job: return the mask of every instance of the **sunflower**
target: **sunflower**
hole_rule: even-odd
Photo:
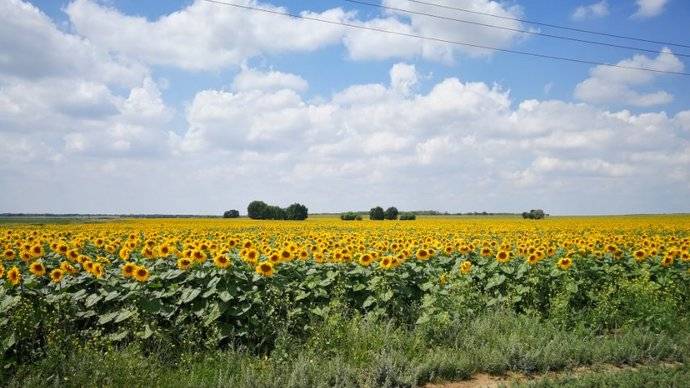
[[[379,263],[379,267],[383,269],[388,269],[392,268],[392,263],[393,265],[392,258],[387,256],[382,258]]]
[[[177,268],[184,271],[190,269],[192,264],[192,260],[188,258],[184,257],[177,259]]]
[[[68,262],[66,261],[64,261],[60,263],[60,269],[67,273],[73,274],[78,272],[77,268],[73,266]]]
[[[559,260],[557,264],[559,268],[563,270],[567,270],[571,267],[573,262],[571,258],[567,257],[564,257]]]
[[[528,264],[533,265],[537,264],[539,261],[539,257],[535,254],[531,254],[526,260]]]
[[[133,276],[136,269],[137,269],[137,265],[133,263],[127,263],[121,267],[121,270],[123,277],[127,278]]]
[[[373,259],[371,255],[367,254],[363,254],[365,255],[360,256],[359,260],[359,264],[363,266],[368,266],[372,263]]]
[[[256,273],[266,277],[269,277],[273,275],[273,265],[272,263],[267,261],[263,261],[257,265],[255,269]]]
[[[3,254],[4,259],[9,260],[13,259],[15,256],[16,255],[14,250],[10,249],[6,249]]]
[[[281,261],[289,261],[292,257],[292,252],[288,249],[283,249],[280,253],[280,257]]]
[[[195,262],[199,263],[203,263],[206,261],[207,257],[206,253],[201,250],[193,250],[191,255]]]
[[[214,257],[213,261],[215,266],[221,269],[224,269],[230,266],[231,262],[227,256],[223,255],[219,255]]]
[[[0,279],[4,276],[5,270],[4,266],[0,263]]]
[[[72,249],[68,251],[66,255],[68,259],[75,260],[80,256],[79,251],[76,249]]]
[[[460,272],[463,274],[468,274],[472,269],[472,264],[471,262],[466,260],[467,261],[463,261],[460,266]]]
[[[674,261],[675,260],[673,255],[666,255],[661,261],[661,265],[664,267],[668,267],[672,265],[673,265]]]
[[[636,261],[641,261],[645,259],[647,255],[645,251],[640,249],[640,250],[635,251],[633,255]]]
[[[50,273],[50,277],[53,283],[60,283],[64,276],[64,271],[60,269],[56,268],[57,269],[53,269]]]
[[[150,274],[148,270],[145,267],[141,266],[136,266],[136,268],[133,274],[133,277],[139,282],[144,282],[148,281]]]
[[[501,263],[507,263],[509,260],[510,262],[510,256],[509,252],[505,251],[506,250],[502,250],[498,252],[496,256],[496,260]]]
[[[13,286],[15,286],[22,282],[22,276],[20,271],[18,267],[14,266],[9,270],[7,274],[7,278]]]
[[[254,249],[248,249],[246,252],[245,256],[247,261],[251,263],[256,263],[258,259],[259,255],[258,251],[257,251]]]
[[[39,244],[32,246],[30,250],[31,254],[34,258],[37,258],[43,256],[44,252],[44,251],[43,247]]]
[[[429,259],[430,255],[428,250],[424,249],[419,249],[416,253],[416,258],[420,260],[425,260]]]
[[[101,278],[104,274],[105,273],[104,269],[103,264],[99,263],[94,263],[90,272],[93,276],[97,278]]]
[[[35,262],[30,265],[30,272],[35,275],[33,276],[39,277],[43,277],[46,273],[46,269],[45,265],[41,262]]]

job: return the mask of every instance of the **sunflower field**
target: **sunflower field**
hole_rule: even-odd
[[[690,296],[690,216],[634,216],[626,217],[558,217],[537,221],[514,218],[430,217],[411,222],[383,221],[344,222],[333,218],[315,218],[302,222],[232,219],[119,220],[59,225],[0,225],[0,351],[5,369],[40,358],[54,344],[88,343],[111,348],[138,342],[144,346],[191,347],[202,349],[237,347],[264,354],[275,348],[276,339],[287,334],[297,337],[308,335],[335,314],[347,316],[375,316],[403,326],[421,328],[432,338],[445,336],[441,329],[491,310],[509,311],[601,333],[639,324],[652,330],[673,330],[678,321],[688,315]]]

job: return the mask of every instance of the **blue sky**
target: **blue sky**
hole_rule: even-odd
[[[316,211],[362,210],[383,202],[394,202],[402,208],[435,208],[452,211],[515,211],[540,206],[556,214],[667,212],[690,211],[685,199],[690,193],[690,77],[616,70],[496,52],[478,52],[457,47],[263,14],[200,1],[10,1],[4,5],[0,38],[8,59],[0,67],[0,136],[5,145],[0,183],[9,188],[0,199],[0,211],[217,213],[227,207],[243,209],[247,201],[257,198],[286,204],[300,199]],[[671,52],[657,55],[488,29],[340,1],[236,1],[261,7],[312,12],[323,18],[505,48],[604,62],[688,72],[687,58],[672,53],[690,54],[690,48],[669,47]],[[433,0],[475,10],[584,29],[690,44],[690,6],[681,0],[563,1],[556,7],[544,1]],[[565,31],[427,7],[401,0],[370,1],[375,3],[523,29],[661,50],[664,46]],[[12,184],[17,178],[25,181],[25,188]]]

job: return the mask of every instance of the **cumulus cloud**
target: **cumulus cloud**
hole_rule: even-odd
[[[0,40],[7,51],[3,50],[4,59],[0,62],[0,141],[10,146],[0,157],[4,160],[47,160],[58,162],[70,154],[102,155],[111,153],[115,155],[144,155],[163,151],[161,145],[168,136],[163,127],[173,113],[163,102],[161,93],[145,67],[135,62],[122,61],[78,36],[60,31],[49,18],[32,5],[14,0],[0,4]]]
[[[216,212],[229,206],[240,208],[255,198],[285,205],[298,199],[314,210],[364,209],[382,199],[401,208],[514,211],[539,206],[556,213],[686,210],[690,189],[690,110],[674,114],[603,109],[593,98],[577,104],[559,100],[517,100],[501,85],[449,77],[427,84],[414,65],[402,62],[389,67],[387,82],[348,85],[320,99],[308,98],[308,82],[302,76],[272,69],[253,68],[241,59],[255,54],[236,42],[240,55],[232,56],[231,46],[203,46],[213,39],[195,40],[186,35],[179,37],[164,27],[183,20],[205,31],[193,16],[197,12],[215,23],[213,12],[195,2],[180,11],[152,21],[132,17],[93,2],[78,0],[68,6],[69,17],[101,16],[105,27],[114,19],[130,24],[121,35],[171,33],[170,44],[202,45],[183,56],[178,46],[151,48],[156,58],[101,32],[66,33],[33,6],[13,0],[0,4],[0,40],[4,46],[0,69],[0,211],[151,212]],[[191,70],[215,69],[235,63],[240,68],[227,87],[217,86],[196,90],[178,113],[165,104],[165,89],[147,66],[165,64]],[[642,96],[656,92],[638,91],[657,77],[644,73],[594,68],[589,77],[607,85],[622,85]],[[278,42],[256,44],[260,50],[308,50],[348,37],[347,33],[327,31],[295,49]],[[397,56],[423,56],[435,60],[457,54],[434,52],[432,46],[386,43]],[[673,69],[683,68],[674,56],[666,55],[655,58],[636,56],[624,63]],[[392,13],[380,20],[418,28],[414,21]],[[79,32],[98,27],[83,18]],[[474,5],[505,8],[501,4],[477,0]],[[273,40],[248,28],[251,39]],[[16,46],[12,37],[17,35],[26,42]],[[217,49],[220,58],[203,57]],[[305,25],[286,24],[280,28],[301,28]],[[34,66],[31,57],[45,66]],[[364,44],[361,58],[368,55]]]
[[[638,8],[636,12],[631,16],[634,18],[649,18],[657,16],[664,12],[664,9],[669,0],[636,0],[636,4]]]
[[[274,71],[265,72],[245,67],[234,79],[232,88],[238,91],[255,90],[261,90],[268,91],[272,90],[289,89],[302,92],[308,89],[308,82],[298,75]]]
[[[434,195],[448,197],[449,207],[467,201],[480,206],[488,192],[500,198],[510,193],[512,201],[521,201],[522,196],[578,193],[581,201],[592,196],[611,195],[599,190],[587,191],[582,187],[608,185],[613,181],[636,188],[653,182],[677,185],[690,168],[686,154],[690,145],[683,133],[690,112],[686,111],[670,117],[663,113],[634,114],[628,111],[609,112],[587,104],[576,104],[555,100],[528,100],[515,104],[506,90],[479,82],[464,82],[456,78],[445,79],[421,94],[400,86],[417,79],[413,68],[403,63],[391,67],[389,84],[353,85],[323,101],[309,102],[293,90],[245,90],[232,92],[211,90],[199,92],[187,113],[189,129],[175,140],[178,157],[203,155],[251,170],[258,167],[246,167],[262,159],[274,169],[266,174],[273,180],[319,192],[325,187],[348,195],[355,202],[381,195],[395,193],[400,182],[413,181],[425,187],[434,187]],[[235,155],[253,155],[252,162],[231,161]],[[330,209],[328,201],[320,202],[314,193],[315,204]],[[219,170],[207,171],[215,179],[222,179]],[[572,205],[554,199],[564,210]],[[449,193],[462,189],[462,199]],[[686,184],[677,190],[689,192]],[[402,194],[400,201],[411,200]],[[366,195],[359,190],[366,186]]]
[[[421,57],[435,61],[452,62],[458,54],[474,56],[484,56],[492,54],[492,50],[436,42],[363,30],[346,30],[344,43],[351,57],[355,60]],[[394,10],[381,17],[356,22],[367,27],[393,31],[502,48],[511,46],[520,38],[520,34],[514,31],[495,29],[449,20],[438,19]],[[510,7],[498,2],[489,0],[470,0],[463,3],[463,7],[476,12],[489,13],[509,18],[518,18],[522,16],[521,8],[517,6]],[[430,14],[439,14],[437,7],[411,2],[405,0],[383,0],[383,5],[395,8]],[[444,9],[443,15],[463,20],[486,23],[486,19],[480,15]],[[520,22],[508,19],[497,19],[494,24],[514,29],[525,29]]]
[[[664,90],[641,92],[634,88],[651,84],[659,75],[654,73],[629,69],[614,68],[600,65],[590,70],[590,77],[576,85],[574,94],[577,99],[591,103],[602,104],[629,105],[643,107],[666,104],[673,100],[673,96]],[[623,66],[649,68],[658,70],[678,72],[684,70],[684,65],[668,48],[664,48],[654,59],[644,55],[636,55],[629,59],[622,60],[616,64]]]
[[[123,14],[118,10],[87,0],[75,0],[66,7],[66,11],[77,32],[99,46],[139,60],[152,65],[168,65],[190,70],[210,70],[241,64],[247,59],[265,53],[300,52],[311,51],[340,40],[343,32],[343,27],[304,20],[300,20],[196,0],[185,8],[152,21],[145,18]],[[348,14],[338,7],[321,13],[303,12],[302,15],[337,21],[348,19]],[[246,5],[286,13],[284,8],[251,0],[236,2]]]
[[[19,0],[8,0],[0,3],[0,45],[2,49],[0,56],[0,77],[6,80],[11,79],[37,80],[49,78],[77,78],[83,81],[96,81],[128,86],[140,83],[148,72],[144,67],[135,63],[112,57],[105,51],[92,45],[89,41],[74,35],[65,33],[56,28],[50,19],[37,8]]]
[[[486,56],[492,54],[491,50],[448,44],[306,20],[297,19],[197,0],[185,8],[153,20],[124,14],[118,10],[89,0],[74,0],[65,9],[76,32],[98,46],[148,64],[173,66],[188,70],[214,70],[243,64],[246,60],[264,54],[311,51],[330,45],[343,43],[353,60],[375,60],[418,57],[450,63],[459,55]],[[374,28],[504,48],[513,45],[521,35],[513,31],[490,28],[399,12],[388,12],[370,19],[358,19],[356,14],[336,7],[320,13],[305,11],[300,15]],[[465,6],[473,11],[490,13],[506,17],[520,17],[523,11],[517,6],[510,7],[492,0],[469,0]],[[383,5],[427,13],[439,12],[433,7],[409,2],[405,0],[384,0]],[[243,0],[239,4],[285,13],[287,9],[254,0]],[[449,11],[451,16],[470,21],[486,22],[480,15]],[[519,21],[504,19],[493,22],[514,29],[523,27]]]
[[[576,8],[573,12],[571,16],[572,20],[583,20],[588,19],[599,18],[604,17],[609,15],[609,8],[607,0],[603,0],[596,3],[591,4],[587,5],[581,5]]]

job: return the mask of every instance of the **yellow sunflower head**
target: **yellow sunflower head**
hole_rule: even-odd
[[[64,276],[64,271],[61,269],[56,268],[51,271],[50,274],[51,281],[54,283],[60,283]]]
[[[148,281],[150,274],[148,270],[145,267],[141,266],[137,266],[134,271],[133,273],[133,277],[139,282],[144,282]]]
[[[46,272],[46,268],[44,264],[41,262],[32,262],[29,269],[32,274],[38,277],[40,277],[44,276]]]
[[[222,269],[228,268],[231,264],[231,262],[229,258],[225,255],[220,254],[214,257],[213,261],[215,266]]]
[[[269,277],[273,275],[273,265],[271,262],[267,261],[263,261],[256,266],[255,271],[260,275],[267,277]]]

